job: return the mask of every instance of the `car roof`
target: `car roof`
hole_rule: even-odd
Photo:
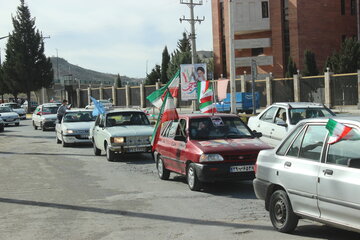
[[[208,113],[210,114],[202,113],[193,113],[189,114],[180,114],[179,117],[182,118],[186,118],[190,119],[199,118],[215,116],[221,117],[228,116],[234,117],[238,117],[238,116],[234,114],[220,113],[213,113],[215,114]]]
[[[360,116],[334,116],[332,117],[312,118],[305,119],[300,121],[302,123],[326,123],[330,118],[341,123],[351,124],[360,125]]]
[[[113,109],[109,111],[105,112],[108,114],[108,113],[123,112],[144,112],[141,109],[137,108],[117,108]]]
[[[58,107],[58,104],[52,103],[45,103],[40,106],[47,107]]]
[[[291,108],[324,108],[325,106],[325,105],[320,103],[306,102],[277,102],[271,105],[274,106],[279,106]]]
[[[66,113],[71,112],[91,112],[94,110],[92,109],[78,108],[73,108],[75,109],[70,109],[66,110]]]

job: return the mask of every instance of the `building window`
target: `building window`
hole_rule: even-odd
[[[269,8],[268,3],[267,1],[263,1],[262,3],[261,1],[262,11],[262,18],[269,18]]]
[[[345,15],[345,0],[341,0],[341,15]]]
[[[251,48],[252,54],[252,56],[258,56],[264,54],[264,49],[262,48],[253,48],[252,50]]]
[[[350,11],[351,11],[351,15],[353,16],[357,14],[357,7],[356,0],[351,0]]]

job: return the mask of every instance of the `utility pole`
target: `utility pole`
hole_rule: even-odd
[[[184,15],[181,19],[180,17],[180,22],[184,21],[188,21],[190,23],[191,27],[191,32],[190,36],[192,48],[192,64],[193,64],[197,63],[196,54],[196,40],[195,25],[197,21],[199,24],[206,19],[205,18],[204,16],[201,20],[198,16],[195,20],[194,15],[194,7],[198,5],[202,5],[204,1],[200,0],[197,2],[192,1],[194,0],[187,0],[189,1],[184,0],[180,0],[181,5],[182,4],[186,4],[190,9],[190,18],[185,18],[185,16]]]
[[[195,25],[197,21],[200,25],[201,23],[201,22],[205,20],[205,16],[201,19],[199,19],[199,17],[194,18],[194,7],[198,5],[202,5],[204,1],[200,0],[197,2],[192,1],[194,0],[187,0],[189,1],[184,0],[180,0],[180,4],[186,4],[190,9],[190,18],[185,18],[185,16],[184,15],[181,19],[180,17],[180,22],[185,21],[189,22],[191,26],[191,32],[190,36],[192,49],[192,64],[193,64],[197,63],[196,54],[196,40]],[[194,112],[197,108],[196,100],[192,100],[193,111],[194,109]]]
[[[236,106],[236,85],[235,78],[236,72],[235,59],[234,38],[234,24],[233,5],[233,1],[229,0],[229,7],[228,11],[229,19],[229,50],[230,54],[229,58],[230,72],[230,99],[231,113],[235,114],[237,113]]]

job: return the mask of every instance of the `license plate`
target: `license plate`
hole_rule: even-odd
[[[254,171],[254,165],[244,165],[242,166],[231,166],[230,168],[230,172],[250,172]]]
[[[88,139],[88,135],[80,135],[80,138],[87,139]]]
[[[130,148],[126,151],[129,152],[145,152],[146,149],[144,148]]]
[[[16,119],[4,119],[5,121],[10,122],[14,121]]]

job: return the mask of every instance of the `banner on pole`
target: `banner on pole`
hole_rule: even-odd
[[[206,81],[207,79],[207,73],[206,64],[182,64],[181,66],[180,64],[181,70],[181,100],[185,101],[190,100],[196,100],[197,98],[197,83],[200,81]]]

